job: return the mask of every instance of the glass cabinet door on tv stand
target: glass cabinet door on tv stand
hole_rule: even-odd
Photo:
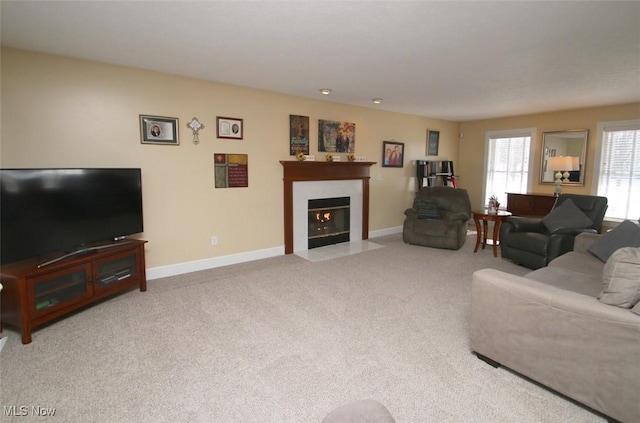
[[[146,279],[143,240],[127,240],[110,248],[98,250],[88,255],[75,256],[41,267],[42,261],[36,258],[2,266],[1,282],[4,288],[0,299],[2,303],[0,309],[2,325],[6,324],[19,329],[22,334],[22,342],[26,344],[31,342],[31,331],[35,328],[118,293],[139,287],[140,291],[146,291]]]
[[[87,263],[72,267],[49,274],[41,275],[26,280],[29,300],[33,299],[33,304],[30,304],[29,310],[35,318],[45,315],[78,302],[88,299],[92,296],[91,271],[91,266]]]

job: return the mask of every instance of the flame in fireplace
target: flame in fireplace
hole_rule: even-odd
[[[332,213],[329,211],[325,211],[323,212],[319,212],[315,213],[315,217],[317,222],[320,223],[327,223],[324,225],[320,225],[316,226],[316,231],[321,232],[326,232],[330,230],[328,223],[331,222],[332,218]]]
[[[329,211],[322,213],[316,213],[316,219],[318,222],[322,222],[322,223],[330,221],[332,217],[332,213]]]

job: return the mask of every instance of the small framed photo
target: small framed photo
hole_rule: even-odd
[[[403,167],[404,147],[404,143],[393,141],[383,141],[383,152],[382,167]]]
[[[236,139],[243,140],[243,119],[224,117],[216,117],[217,134],[217,138]]]
[[[178,118],[146,115],[139,115],[141,143],[146,144],[173,145],[179,145],[178,126]]]
[[[439,131],[431,130],[427,130],[427,150],[426,154],[429,156],[437,156],[439,147]]]

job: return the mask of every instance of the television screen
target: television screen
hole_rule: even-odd
[[[89,244],[104,242],[143,231],[141,170],[133,168],[87,169],[0,169],[1,192],[0,197],[0,239],[0,262],[4,264],[56,252],[69,252],[82,249]]]

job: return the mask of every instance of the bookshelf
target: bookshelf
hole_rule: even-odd
[[[418,189],[422,188],[425,184],[426,180],[426,186],[447,186],[456,187],[456,180],[457,176],[455,175],[453,161],[447,160],[418,160],[416,163],[417,178],[418,184]]]

